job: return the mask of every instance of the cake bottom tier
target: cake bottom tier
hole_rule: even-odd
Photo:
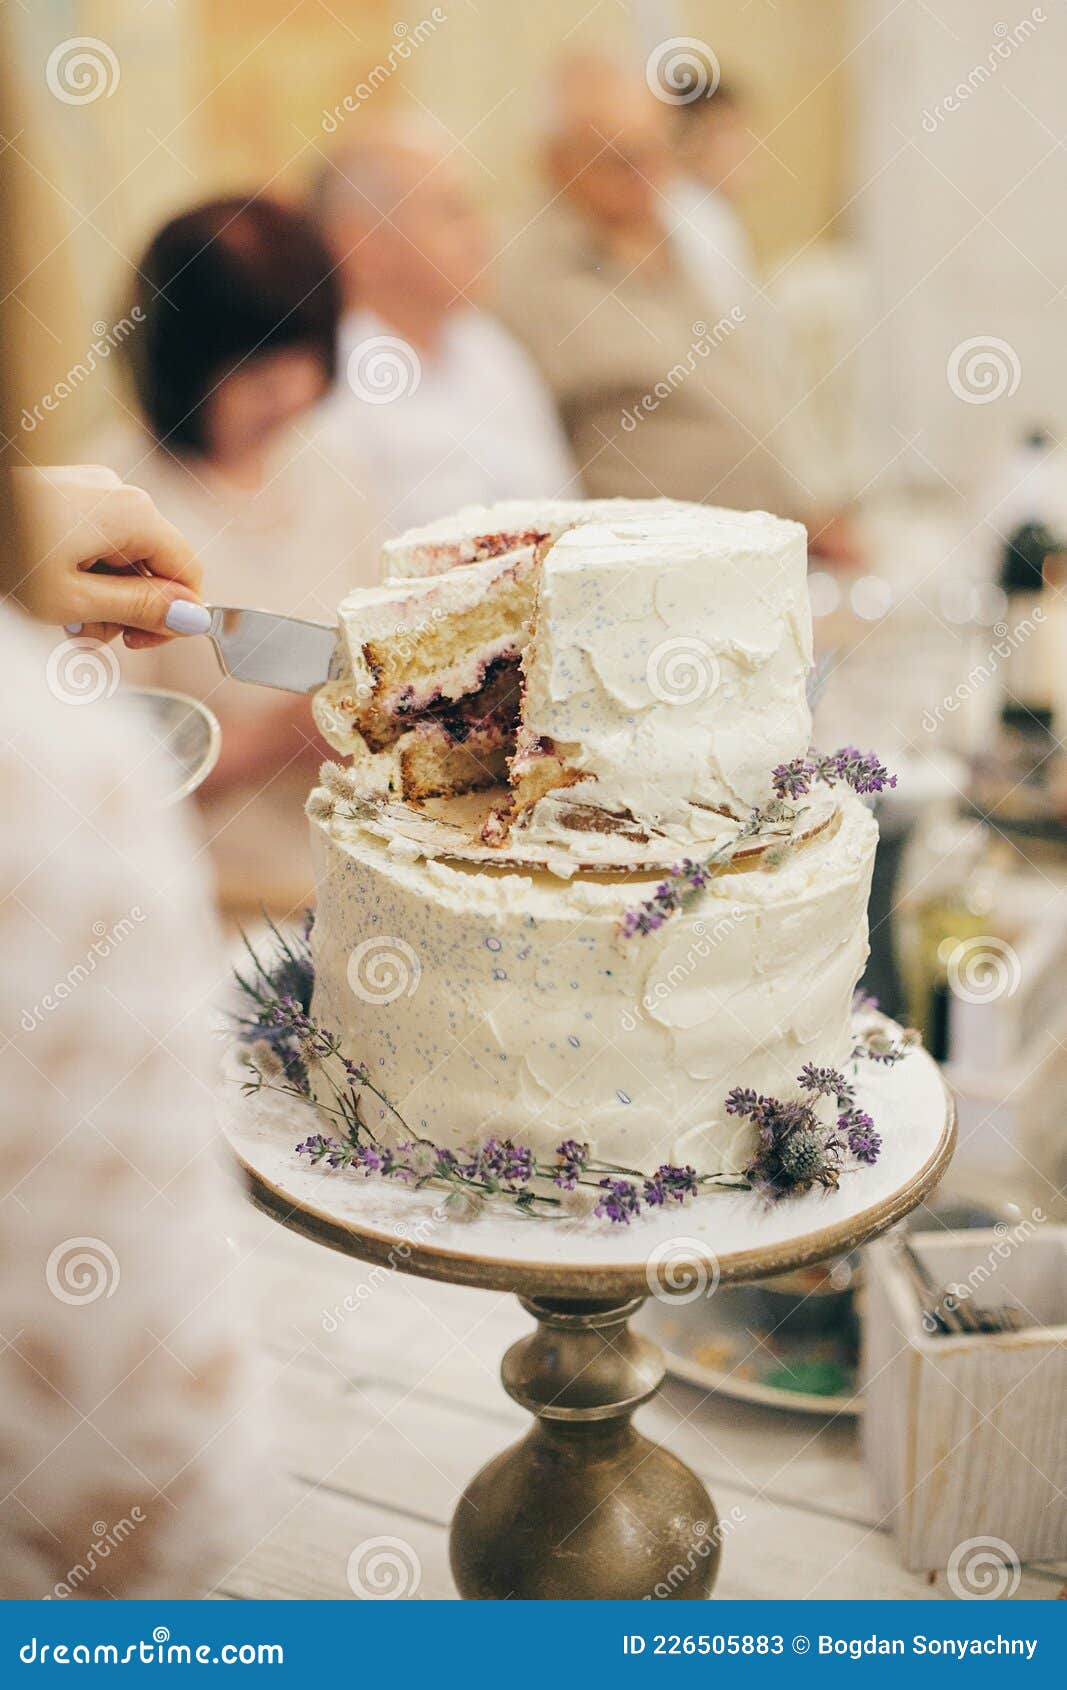
[[[740,1170],[753,1150],[752,1128],[725,1113],[724,1098],[738,1084],[777,1096],[795,1095],[797,1073],[805,1063],[842,1066],[849,1056],[851,996],[867,955],[867,904],[876,839],[876,823],[859,800],[845,793],[831,828],[764,867],[724,874],[655,932],[623,938],[618,925],[626,910],[652,897],[660,876],[581,875],[570,879],[414,857],[405,842],[388,843],[339,815],[311,822],[319,901],[312,939],[315,968],[313,1015],[341,1039],[345,1055],[360,1063],[413,1131],[451,1149],[475,1145],[491,1135],[510,1138],[548,1157],[565,1137],[588,1141],[596,1158],[647,1173],[664,1162],[690,1163],[701,1173]],[[368,1120],[373,1127],[378,1104],[369,1098]]]

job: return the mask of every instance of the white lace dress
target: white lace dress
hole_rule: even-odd
[[[219,1049],[209,1030],[209,1007],[224,975],[195,837],[181,814],[154,804],[153,752],[115,703],[85,701],[113,681],[109,652],[93,654],[89,681],[54,656],[64,637],[43,633],[15,612],[0,606],[0,665],[6,686],[0,757],[0,1597],[196,1596],[248,1546],[251,1467],[264,1410],[234,1312],[237,1254],[226,1235],[240,1200],[214,1139],[211,1080]]]

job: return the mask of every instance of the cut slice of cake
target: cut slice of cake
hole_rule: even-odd
[[[537,570],[533,549],[528,547],[486,562],[455,568],[445,578],[415,579],[354,591],[340,605],[341,672],[322,689],[315,700],[315,720],[331,746],[362,763],[377,790],[397,792],[412,800],[492,786],[506,779],[506,756],[514,749],[521,687],[519,661],[533,615]]]

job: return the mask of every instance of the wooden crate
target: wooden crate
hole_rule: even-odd
[[[939,1286],[958,1286],[978,1309],[1007,1304],[1019,1310],[1028,1324],[1020,1331],[996,1335],[939,1335],[925,1329],[915,1294],[891,1238],[868,1250],[863,1365],[865,1459],[875,1484],[879,1508],[895,1532],[904,1565],[910,1569],[945,1568],[970,1540],[993,1538],[1007,1546],[1017,1561],[1057,1559],[1067,1555],[1067,1227],[1029,1218],[1018,1225],[964,1232],[912,1234],[912,1243]]]

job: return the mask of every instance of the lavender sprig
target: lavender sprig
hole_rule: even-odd
[[[804,1065],[798,1078],[798,1085],[818,1096],[833,1097],[842,1109],[854,1101],[854,1086],[840,1071],[826,1067],[818,1067],[810,1063]]]
[[[736,833],[703,860],[684,859],[669,870],[667,878],[658,885],[652,898],[625,912],[620,923],[620,932],[627,938],[657,930],[673,914],[689,905],[705,888],[711,879],[726,868],[739,845],[765,829],[793,817],[778,805],[765,811],[754,809]]]
[[[772,773],[772,785],[778,798],[793,801],[806,794],[816,782],[832,786],[843,782],[862,795],[877,793],[896,786],[898,779],[883,766],[874,753],[864,753],[849,745],[827,755],[812,753],[776,767]]]
[[[849,1151],[857,1160],[867,1165],[872,1165],[877,1161],[883,1143],[869,1114],[853,1107],[838,1117],[838,1130],[844,1133]]]
[[[784,836],[798,812],[790,807],[810,792],[816,781],[831,786],[844,783],[860,794],[876,793],[897,785],[897,776],[890,774],[873,753],[864,753],[853,747],[844,747],[829,755],[811,753],[774,768],[771,778],[775,798],[769,806],[753,808],[734,835],[702,860],[686,858],[671,868],[650,899],[624,912],[619,929],[625,939],[659,930],[674,913],[686,907],[704,890],[710,880],[727,868],[739,845],[748,838],[778,832]]]

